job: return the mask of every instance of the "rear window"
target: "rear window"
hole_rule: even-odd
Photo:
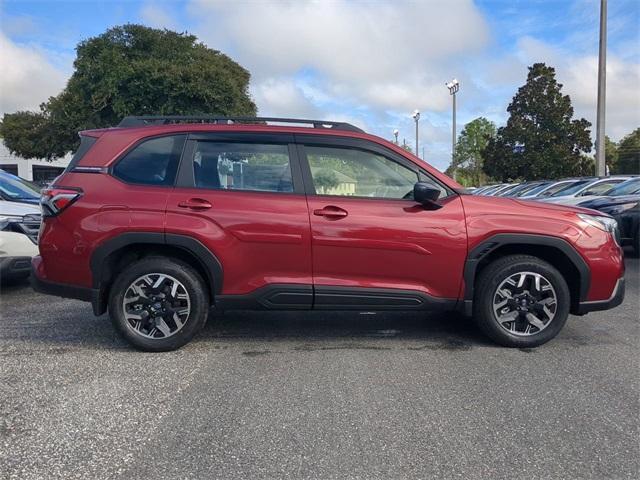
[[[71,160],[66,169],[66,171],[71,171],[79,162],[96,142],[98,138],[89,136],[83,135],[85,136],[80,135],[81,142],[79,147],[73,156]]]
[[[113,172],[116,177],[128,183],[165,186],[173,185],[185,140],[187,135],[174,135],[153,138],[142,142],[127,153],[115,166]]]

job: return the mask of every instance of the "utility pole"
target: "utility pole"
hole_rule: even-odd
[[[416,109],[411,117],[415,120],[415,154],[418,158],[419,156],[419,139],[418,122],[420,118],[420,112]]]
[[[394,129],[393,133],[395,138],[395,144],[398,145],[398,139],[399,131],[398,129]]]
[[[596,136],[596,176],[606,176],[605,141],[605,123],[606,101],[606,52],[607,30],[607,0],[601,0],[600,5],[600,26],[599,49],[598,78],[597,105]]]

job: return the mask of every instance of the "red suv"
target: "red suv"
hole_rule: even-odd
[[[376,310],[457,310],[473,317],[484,333],[503,346],[534,347],[555,338],[571,313],[578,315],[619,306],[624,296],[624,264],[613,218],[595,211],[506,198],[466,195],[456,182],[394,144],[345,123],[303,120],[194,117],[128,117],[116,128],[80,132],[81,144],[67,169],[41,197],[44,219],[39,238],[40,255],[32,259],[33,286],[39,292],[90,301],[96,316],[108,311],[117,330],[136,347],[157,352],[182,347],[204,326],[211,306],[217,309]]]

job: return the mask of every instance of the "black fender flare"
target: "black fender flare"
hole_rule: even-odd
[[[223,271],[221,262],[211,251],[198,240],[190,236],[168,233],[146,232],[128,232],[116,236],[106,241],[94,250],[90,260],[90,266],[93,278],[92,282],[95,289],[100,289],[104,271],[105,261],[110,254],[127,246],[137,244],[151,244],[177,247],[191,254],[200,264],[207,275],[211,290],[212,297],[221,293],[223,285]]]
[[[591,273],[587,264],[583,258],[570,243],[563,239],[558,237],[535,234],[503,233],[494,235],[483,241],[470,251],[465,262],[463,275],[465,287],[463,302],[465,314],[471,315],[474,295],[474,285],[477,267],[484,258],[498,248],[510,244],[543,246],[555,248],[563,253],[578,271],[580,276],[579,295],[579,302],[585,301],[589,290]]]

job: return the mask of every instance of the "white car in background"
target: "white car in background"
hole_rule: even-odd
[[[610,190],[618,184],[623,182],[629,179],[629,177],[608,177],[604,178],[597,178],[584,182],[578,182],[568,186],[545,198],[536,198],[536,200],[549,203],[555,203],[565,205],[576,205],[583,202],[596,195],[601,195]]]
[[[0,281],[9,278],[24,277],[29,276],[32,256],[38,255],[37,237],[41,221],[41,214],[40,207],[32,204],[4,201],[0,201]]]
[[[640,195],[640,177],[633,177],[616,185],[611,189],[599,195],[594,195],[583,199],[579,202],[574,204],[581,207],[584,202],[590,203],[594,200],[605,198],[632,195]]]

